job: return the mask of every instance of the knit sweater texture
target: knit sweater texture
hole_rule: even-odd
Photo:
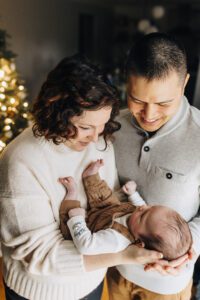
[[[200,183],[200,111],[190,105],[184,96],[181,105],[175,115],[151,137],[144,130],[139,127],[134,119],[128,111],[123,112],[119,120],[122,124],[122,128],[116,135],[116,140],[114,144],[117,167],[120,180],[122,184],[128,180],[135,180],[137,184],[137,188],[143,199],[150,205],[164,205],[170,207],[178,212],[188,223],[192,233],[194,244],[193,246],[198,256],[200,253],[200,218],[198,213],[200,201],[199,197]],[[192,277],[194,264],[191,260],[178,276],[163,276],[155,271],[144,272],[143,266],[119,266],[118,269],[122,276],[140,286],[157,293],[164,294],[172,294],[177,293],[186,287]]]
[[[104,152],[104,142],[101,138],[97,144],[92,143],[84,150],[80,152],[72,150],[63,144],[57,145],[47,141],[43,138],[34,138],[31,128],[28,128],[9,145],[2,155],[0,163],[0,237],[2,242],[3,262],[3,274],[6,284],[17,293],[30,300],[76,300],[82,298],[96,288],[104,277],[106,270],[102,269],[91,272],[86,272],[83,263],[83,257],[79,254],[72,241],[64,240],[60,231],[59,208],[65,194],[65,189],[58,181],[59,177],[73,176],[77,182],[79,198],[82,207],[86,208],[87,202],[82,182],[82,172],[90,162],[102,158],[106,166],[100,169],[100,176],[107,181],[112,190],[117,182],[113,149],[111,144]]]

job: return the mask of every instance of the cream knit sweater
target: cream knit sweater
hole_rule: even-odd
[[[113,149],[111,144],[106,151],[100,151],[104,146],[103,140],[99,141],[98,145],[91,143],[84,151],[78,152],[72,150],[63,145],[57,146],[50,142],[45,141],[43,137],[35,139],[30,128],[26,130],[11,143],[4,152],[1,158],[0,165],[0,237],[2,242],[3,262],[3,273],[6,284],[17,293],[26,298],[34,300],[73,300],[81,298],[96,288],[102,280],[105,274],[106,269],[90,272],[85,272],[82,258],[71,241],[64,240],[59,229],[59,207],[65,193],[65,189],[58,181],[58,177],[73,176],[77,182],[79,199],[83,207],[86,207],[86,199],[81,178],[82,171],[90,162],[100,158],[104,159],[105,165],[100,171],[101,177],[106,180],[112,189],[117,181]],[[31,258],[29,264],[24,259],[30,254]]]

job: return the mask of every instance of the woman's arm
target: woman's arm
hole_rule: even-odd
[[[144,248],[139,247],[135,245],[130,245],[124,250],[120,252],[114,254],[110,253],[106,254],[90,256],[84,256],[84,262],[85,270],[88,271],[93,271],[100,268],[106,267],[110,267],[123,264],[143,264],[152,263],[157,261],[163,257],[161,253],[152,250],[148,250]]]

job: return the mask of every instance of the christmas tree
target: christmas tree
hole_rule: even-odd
[[[27,96],[26,90],[16,70],[15,61],[14,59],[16,55],[11,51],[7,49],[7,38],[10,36],[4,30],[0,30],[0,151],[1,153],[5,146],[25,128],[29,125],[29,122],[31,117],[29,111],[29,105],[26,100]]]

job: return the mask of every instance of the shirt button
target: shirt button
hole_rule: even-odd
[[[145,153],[146,152],[150,151],[150,147],[149,146],[145,146],[144,149]]]
[[[171,179],[173,177],[171,173],[166,173],[166,177],[167,179]]]

